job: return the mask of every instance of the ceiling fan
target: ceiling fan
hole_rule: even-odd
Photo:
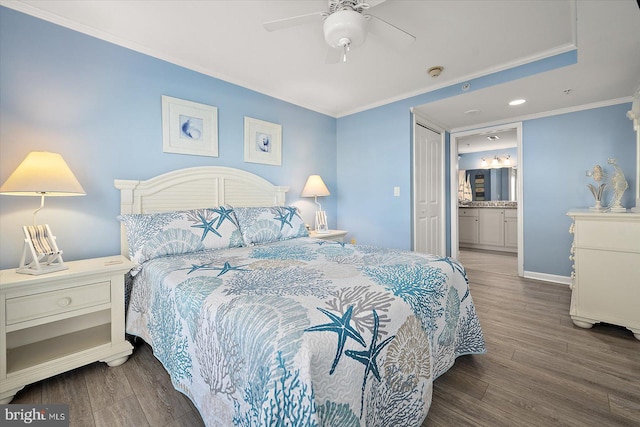
[[[318,12],[266,22],[263,27],[268,31],[275,31],[305,24],[324,21],[323,28],[325,40],[329,47],[326,59],[326,63],[336,63],[340,61],[346,62],[347,54],[351,48],[361,45],[365,40],[368,32],[375,34],[395,47],[402,48],[411,45],[415,40],[414,36],[387,22],[372,15],[363,13],[384,2],[386,0],[328,0],[328,12]]]

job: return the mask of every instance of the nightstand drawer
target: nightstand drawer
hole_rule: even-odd
[[[9,325],[30,320],[67,312],[83,308],[102,304],[109,303],[111,294],[110,281],[80,286],[79,286],[48,292],[13,298],[6,299],[6,324]]]

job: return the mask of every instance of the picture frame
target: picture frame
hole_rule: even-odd
[[[270,165],[281,166],[282,162],[282,127],[281,125],[245,116],[244,121],[244,162],[257,163]]]
[[[218,111],[216,107],[162,95],[162,104],[163,146],[163,152],[191,155],[218,157]]]

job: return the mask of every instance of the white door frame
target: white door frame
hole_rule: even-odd
[[[524,257],[523,232],[524,228],[523,213],[524,204],[523,189],[523,171],[524,169],[522,147],[522,122],[514,123],[473,130],[450,133],[450,192],[451,196],[450,217],[451,231],[450,235],[451,239],[451,256],[456,259],[459,254],[458,211],[458,138],[476,134],[480,132],[493,132],[506,129],[515,129],[517,142],[517,167],[518,171],[516,176],[517,194],[517,238],[518,276],[524,277]]]
[[[442,172],[440,193],[441,197],[440,204],[440,222],[439,226],[441,235],[439,253],[442,257],[446,255],[446,185],[445,181],[446,171],[445,165],[446,163],[445,158],[446,147],[445,130],[441,127],[436,125],[425,117],[417,115],[412,109],[413,134],[412,147],[412,168],[411,172],[412,184],[412,245],[411,243],[412,250],[415,250],[417,229],[416,224],[417,217],[416,212],[417,200],[416,190],[416,157],[415,153],[416,141],[416,127],[421,125],[430,129],[440,134],[442,145],[441,157],[439,160]]]

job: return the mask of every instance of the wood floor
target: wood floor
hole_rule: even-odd
[[[484,255],[479,252],[463,252],[460,257],[467,268],[472,294],[485,336],[488,354],[460,357],[449,371],[435,381],[432,407],[422,427],[443,426],[640,426],[640,344],[627,329],[599,324],[589,331],[573,326],[568,315],[570,292],[567,286],[526,280],[517,277],[515,256]],[[104,363],[96,363],[25,387],[11,403],[70,403],[71,426],[202,426],[202,421],[195,408],[185,396],[174,390],[165,371],[145,343],[139,343],[129,361],[119,367],[109,368]]]

